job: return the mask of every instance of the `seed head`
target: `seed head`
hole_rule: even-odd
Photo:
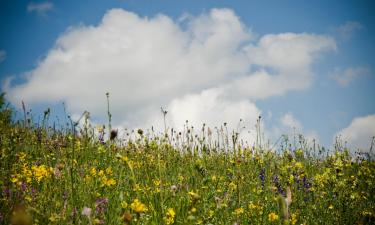
[[[118,134],[118,130],[111,130],[110,135],[110,140],[114,140],[117,136]]]

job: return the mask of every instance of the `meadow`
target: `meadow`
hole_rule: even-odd
[[[286,139],[281,141],[277,151],[260,142],[248,145],[239,140],[236,133],[226,131],[225,127],[212,131],[208,127],[192,128],[187,125],[183,132],[168,130],[164,133],[158,133],[151,130],[130,130],[120,135],[108,125],[92,127],[88,122],[88,112],[82,118],[82,124],[68,120],[68,124],[58,128],[48,122],[49,110],[45,112],[41,121],[37,124],[26,110],[22,119],[15,119],[1,95],[0,108],[0,175],[0,223],[17,225],[40,224],[211,224],[309,224],[375,224],[375,164],[373,155],[351,155],[349,150],[338,143],[332,150],[306,145],[302,136],[294,144]]]

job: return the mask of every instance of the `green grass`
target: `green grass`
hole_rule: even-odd
[[[5,108],[2,101],[0,117],[1,162],[0,167],[1,180],[0,209],[0,224],[261,224],[374,224],[375,220],[375,164],[373,160],[362,157],[352,158],[346,149],[337,149],[327,156],[312,154],[312,150],[306,146],[292,147],[282,147],[278,154],[264,147],[245,147],[234,141],[235,148],[208,141],[207,134],[195,137],[192,133],[185,132],[180,135],[180,142],[176,141],[179,134],[166,136],[140,131],[132,133],[123,140],[116,138],[106,141],[101,141],[98,134],[104,130],[84,126],[77,130],[77,135],[70,128],[55,130],[45,124],[33,125],[31,119],[26,117],[22,120],[11,121],[11,111]],[[232,151],[224,153],[228,147]]]

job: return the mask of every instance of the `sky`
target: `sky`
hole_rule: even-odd
[[[94,1],[22,1],[0,0],[0,88],[14,108],[20,112],[22,102],[37,115],[50,106],[55,117],[62,117],[63,102],[69,114],[77,118],[86,110],[90,112],[92,122],[96,124],[105,123],[107,114],[106,93],[110,95],[110,108],[113,118],[113,126],[120,129],[149,128],[164,129],[160,106],[167,110],[167,126],[182,130],[186,120],[195,127],[201,127],[203,123],[211,127],[221,127],[225,121],[231,129],[236,129],[241,118],[241,136],[250,142],[254,141],[256,119],[261,116],[264,137],[274,143],[282,135],[303,134],[311,145],[314,139],[319,144],[330,148],[337,136],[346,141],[348,147],[368,151],[375,132],[375,64],[375,15],[371,12],[373,1],[188,1],[154,1],[132,0]]]

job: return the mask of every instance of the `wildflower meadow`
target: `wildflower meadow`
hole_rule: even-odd
[[[273,149],[259,140],[253,144],[245,144],[234,132],[226,131],[225,125],[215,131],[208,127],[193,128],[187,123],[184,130],[180,132],[166,128],[162,134],[152,130],[130,130],[121,135],[111,128],[111,117],[109,112],[109,124],[94,126],[88,122],[89,113],[84,113],[80,122],[67,119],[67,124],[59,126],[49,120],[50,110],[46,111],[38,123],[25,108],[21,118],[15,119],[13,111],[8,107],[2,94],[0,105],[0,175],[0,223],[17,225],[40,224],[184,224],[305,224],[375,224],[375,164],[372,151],[368,154],[354,154],[339,143],[330,150],[317,146],[308,146],[302,137],[297,137],[297,143],[291,143],[286,139]]]

